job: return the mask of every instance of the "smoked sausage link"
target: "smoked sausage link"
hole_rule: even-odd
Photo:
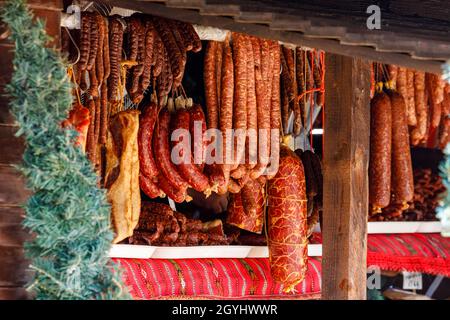
[[[187,162],[183,161],[179,164],[177,166],[178,171],[182,178],[194,189],[199,192],[204,192],[208,195],[210,194],[209,183],[208,177],[203,174],[193,162],[192,154],[189,149],[189,154],[187,155],[181,154],[186,150],[189,143],[185,141],[178,141],[174,143],[174,147],[180,143],[185,144],[185,147],[180,149],[180,154],[179,154],[181,158],[186,158]],[[181,109],[176,112],[174,119],[174,129],[184,129],[185,132],[189,132],[190,122],[190,116],[189,112],[185,109]]]
[[[150,103],[144,110],[140,118],[140,122],[138,136],[139,155],[140,163],[140,169],[142,174],[149,178],[153,181],[155,181],[158,171],[153,154],[152,147],[152,141],[153,133],[158,115],[158,108],[154,103]]]
[[[154,151],[155,159],[158,159],[157,165],[163,177],[163,180],[167,179],[172,186],[177,189],[182,189],[186,190],[187,186],[187,182],[181,177],[171,160],[171,156],[169,148],[169,137],[170,115],[169,111],[167,109],[163,109],[160,113],[159,120],[156,126],[155,131],[153,138],[153,147]],[[158,179],[159,183],[163,182]],[[166,190],[162,190],[167,194]]]
[[[280,160],[279,169],[275,177],[268,181],[268,222],[267,220],[268,232],[269,260],[272,277],[284,285],[284,292],[291,292],[297,284],[303,281],[306,273],[308,256],[307,251],[308,238],[306,187],[304,169],[301,161],[295,153],[288,148],[283,146],[280,151]]]
[[[371,101],[370,111],[371,115],[370,138],[369,182],[369,202],[376,210],[388,206],[390,201],[391,171],[392,121],[391,102],[389,96],[383,93],[377,93]]]
[[[392,190],[394,201],[397,203],[405,203],[413,199],[414,191],[414,186],[412,166],[409,142],[409,136],[406,113],[406,106],[405,101],[401,95],[395,92],[390,93],[392,116]]]

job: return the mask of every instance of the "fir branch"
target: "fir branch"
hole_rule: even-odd
[[[112,263],[108,256],[113,236],[111,229],[110,210],[105,190],[97,188],[97,177],[89,161],[78,147],[73,145],[78,133],[72,129],[63,129],[60,124],[66,119],[72,103],[71,88],[64,62],[55,50],[47,47],[50,38],[45,32],[43,21],[33,22],[31,11],[26,6],[24,0],[7,0],[0,15],[11,31],[10,38],[15,44],[14,71],[11,82],[7,87],[10,100],[10,109],[19,124],[17,135],[24,138],[26,147],[23,157],[23,162],[19,168],[26,179],[28,188],[34,193],[28,200],[25,206],[26,215],[23,223],[36,237],[25,245],[25,253],[31,260],[31,269],[35,271],[29,290],[33,291],[38,299],[112,299],[129,298],[128,292],[121,287],[121,275],[116,265]]]

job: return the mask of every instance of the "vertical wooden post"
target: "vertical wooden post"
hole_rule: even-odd
[[[367,214],[368,210],[368,179],[369,135],[370,115],[369,111],[370,97],[370,63],[360,59],[331,54],[326,54],[326,77],[325,84],[326,92],[324,140],[324,188],[323,221],[323,259],[322,264],[323,284],[322,295],[323,299],[366,299]]]
[[[25,258],[23,252],[23,242],[31,237],[21,224],[24,212],[22,207],[30,193],[25,189],[25,184],[21,175],[13,166],[21,162],[24,147],[22,139],[18,139],[14,134],[18,129],[17,124],[9,112],[8,101],[4,95],[4,87],[10,80],[12,72],[12,61],[14,54],[14,45],[3,37],[6,33],[6,26],[0,22],[0,55],[2,59],[0,66],[0,150],[4,151],[0,155],[0,299],[26,299],[31,298],[24,287],[29,281],[32,274],[28,267],[29,263]],[[62,0],[28,0],[27,2],[35,16],[46,20],[46,30],[54,39],[53,45],[59,46],[61,12],[63,5]],[[0,7],[5,3],[0,0]]]

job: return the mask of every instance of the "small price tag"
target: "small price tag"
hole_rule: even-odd
[[[403,272],[403,289],[410,289],[421,290],[422,288],[422,275],[421,273],[411,272]]]

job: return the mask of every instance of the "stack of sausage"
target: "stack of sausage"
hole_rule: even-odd
[[[203,48],[200,40],[192,25],[179,21],[138,14],[133,14],[127,21],[129,30],[128,35],[128,59],[138,63],[130,69],[128,92],[134,104],[138,104],[143,98],[144,93],[151,84],[155,84],[155,89],[157,92],[160,103],[164,105],[164,98],[168,95],[170,91],[178,89],[182,82],[188,51],[198,52]]]
[[[436,209],[438,206],[440,197],[445,190],[445,187],[442,182],[442,178],[437,174],[433,173],[430,169],[421,169],[423,168],[414,170],[414,195],[412,200],[408,203],[409,207],[405,210],[399,204],[391,204],[382,210],[382,213],[376,216],[369,218],[369,221],[430,221],[437,220],[436,215]]]
[[[324,52],[307,51],[297,48],[291,49],[283,45],[281,59],[282,70],[281,79],[281,109],[283,129],[283,133],[288,133],[288,123],[290,115],[293,111],[294,115],[293,133],[295,136],[299,135],[302,129],[307,123],[311,121],[308,117],[307,106],[308,101],[312,105],[316,104],[319,106],[324,106],[324,74],[325,70],[324,63]],[[313,92],[317,92],[316,98]]]
[[[409,135],[407,122],[406,105],[405,101],[401,95],[394,91],[388,91],[388,94],[382,91],[377,93],[371,101],[370,111],[371,115],[370,136],[369,184],[369,190],[370,216],[374,217],[382,213],[381,209],[386,207],[390,204],[398,205],[405,210],[408,206],[407,203],[412,200],[414,192],[412,165],[409,141]]]
[[[450,84],[444,82],[439,75],[417,71],[394,65],[388,65],[389,80],[392,81],[398,92],[405,100],[407,112],[407,122],[409,127],[410,137],[410,142],[412,146],[422,146],[443,149],[450,140]]]
[[[69,53],[69,57],[73,57],[78,46],[80,54],[74,69],[75,75],[73,80],[77,90],[73,95],[84,96],[84,105],[89,111],[90,119],[86,136],[86,142],[80,141],[100,176],[104,177],[104,147],[106,143],[107,131],[110,116],[124,109],[123,100],[126,88],[131,100],[136,104],[140,103],[150,86],[158,98],[160,104],[164,103],[170,91],[175,90],[180,86],[184,71],[187,51],[197,52],[201,50],[201,42],[192,25],[178,21],[137,14],[125,19],[118,16],[104,17],[96,12],[82,12],[81,17],[81,29],[79,35],[74,31],[69,32],[72,38],[78,39],[77,44],[71,43],[68,31],[63,30],[64,37],[62,50]],[[77,104],[73,109],[83,115],[83,109]]]
[[[217,164],[207,165],[205,169],[214,184],[218,186],[218,194],[224,194],[228,191],[237,194],[250,179],[258,182],[263,185],[267,177],[266,169],[270,167],[269,159],[274,155],[270,153],[272,143],[272,152],[278,154],[280,119],[280,47],[277,42],[237,33],[232,33],[231,37],[232,43],[228,39],[224,42],[209,41],[205,52],[204,75],[207,116],[207,129],[219,129],[222,134],[223,146],[229,145],[232,137],[230,133],[232,128],[237,132],[257,133],[252,140],[246,134],[244,139],[238,139],[233,144],[233,148],[229,150],[222,148],[225,162]],[[261,144],[266,149],[262,152]],[[269,174],[274,175],[276,170]],[[220,143],[216,141],[211,143]],[[258,152],[258,143],[260,147]]]
[[[194,136],[194,127],[199,124],[202,132],[206,129],[205,118],[201,105],[192,105],[189,99],[187,104],[183,99],[177,100],[175,110],[173,100],[169,99],[167,107],[160,109],[154,102],[145,107],[141,117],[138,137],[140,168],[140,185],[143,192],[150,198],[162,197],[166,195],[176,202],[182,202],[191,198],[187,195],[188,186],[208,196],[217,187],[208,176],[203,173],[203,159],[204,147],[202,139],[196,139],[193,150],[190,143],[190,137]],[[171,133],[177,129],[183,129],[190,135],[174,141],[170,148]],[[172,160],[172,151],[176,150],[180,160],[176,165]]]
[[[208,222],[203,222],[199,220],[190,219],[178,212],[174,212],[168,205],[159,203],[143,203],[139,222],[132,236],[128,239],[128,243],[133,244],[141,244],[157,246],[184,246],[207,245],[225,245],[229,244],[229,240],[223,230],[221,220],[215,220]]]

